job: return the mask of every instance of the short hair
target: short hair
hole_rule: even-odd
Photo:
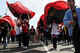
[[[22,20],[27,19],[28,19],[28,15],[26,14],[22,14],[21,16]]]

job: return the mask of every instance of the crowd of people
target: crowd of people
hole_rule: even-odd
[[[0,43],[4,44],[6,46],[3,47],[7,47],[7,45],[9,42],[14,42],[12,43],[17,42],[18,43],[18,47],[22,47],[22,43],[24,47],[25,48],[29,47],[29,43],[31,40],[32,43],[37,41],[41,41],[45,43],[47,46],[48,44],[48,40],[52,40],[51,41],[53,45],[53,49],[54,47],[56,50],[57,47],[57,43],[60,43],[58,42],[63,41],[65,43],[71,44],[71,37],[69,36],[67,27],[65,27],[63,23],[59,24],[56,23],[54,19],[51,25],[52,26],[47,26],[47,27],[44,31],[44,27],[41,25],[38,26],[36,30],[33,25],[32,27],[31,25],[31,28],[28,27],[30,27],[29,24],[29,20],[27,20],[21,21],[19,18],[16,23],[16,27],[12,27],[11,30],[11,31],[6,32],[9,34],[3,33],[2,32],[0,29]],[[5,42],[6,44],[3,43]],[[4,30],[3,32],[5,32]],[[6,35],[8,36],[5,36]],[[11,38],[11,41],[10,40]]]
[[[47,46],[48,44],[48,40],[51,40],[52,45],[53,43],[53,48],[56,49],[57,47],[57,43],[62,42],[68,45],[70,45],[72,42],[72,36],[69,35],[69,31],[67,27],[62,23],[59,24],[58,22],[57,24],[55,20],[53,20],[52,24],[51,24],[48,26],[47,27],[44,31],[44,27],[41,25],[39,25],[38,30],[41,37],[41,39],[39,40],[43,41]]]
[[[35,30],[33,26],[31,27],[31,29],[29,29],[29,21],[28,20],[21,21],[20,19],[17,20],[16,25],[15,27],[11,27],[11,30],[9,31],[9,30],[6,30],[7,28],[10,28],[8,26],[5,27],[5,25],[6,23],[4,22],[5,23],[4,25],[2,22],[3,26],[0,26],[1,29],[0,29],[0,43],[4,45],[4,48],[6,48],[8,43],[13,42],[14,43],[14,42],[17,42],[18,43],[18,47],[21,47],[21,44],[23,43],[23,45],[24,47],[28,47],[29,46],[29,41],[31,39],[31,41],[34,41],[34,34],[35,34]],[[4,30],[2,30],[2,27]],[[7,28],[6,28],[7,27]],[[4,28],[5,28],[5,29]],[[5,43],[5,44],[4,44]]]
[[[41,16],[39,22],[40,20],[40,22],[35,30],[34,26],[30,26],[32,27],[30,28],[29,20],[33,18],[32,17],[36,14],[33,12],[26,9],[28,8],[23,8],[23,6],[19,3],[9,4],[7,3],[8,6],[10,11],[11,11],[13,15],[17,18],[16,25],[17,26],[12,26],[11,23],[8,23],[12,21],[10,20],[9,22],[10,17],[9,19],[8,17],[4,19],[4,16],[1,23],[0,21],[0,44],[3,44],[3,48],[7,48],[8,44],[8,43],[12,42],[13,44],[14,42],[18,43],[18,46],[16,47],[22,47],[26,48],[29,47],[30,40],[32,43],[41,41],[42,42],[46,44],[44,45],[48,45],[49,43],[48,44],[49,40],[50,40],[53,45],[53,47],[56,51],[57,47],[57,43],[63,42],[64,43],[69,45],[73,43],[75,49],[75,53],[79,53],[80,51],[80,38],[79,34],[80,30],[79,27],[80,29],[80,21],[79,23],[80,17],[79,19],[80,15],[80,8],[76,8],[76,6],[74,6],[74,2],[72,1],[71,1],[73,5],[70,6],[72,6],[71,8],[73,9],[70,9],[70,7],[66,5],[68,4],[63,1],[61,1],[57,2],[59,1],[51,3],[50,3],[47,5],[46,6],[44,9],[44,14]],[[69,4],[71,4],[70,2]]]

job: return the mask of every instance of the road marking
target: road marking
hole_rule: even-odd
[[[48,50],[48,49],[44,43],[42,41],[41,43],[46,51],[48,52],[46,53],[50,53]]]
[[[16,53],[23,53],[21,52],[13,52]]]
[[[26,50],[18,52],[12,52],[15,53],[21,53],[28,52],[32,50],[33,50],[33,49],[27,49],[26,47]],[[34,50],[36,49],[34,47],[34,49]],[[33,43],[33,45],[34,45],[34,44]],[[40,45],[40,44],[39,43],[39,45]]]
[[[43,42],[39,42],[41,43],[42,46],[43,44],[43,48],[48,52],[46,53],[51,53],[47,50],[49,49],[45,46]],[[28,50],[17,52],[14,53],[19,53],[28,52],[32,50],[33,49],[28,49]]]

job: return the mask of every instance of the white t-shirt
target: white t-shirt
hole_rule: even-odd
[[[57,24],[53,23],[52,26],[51,34],[54,35],[52,34],[58,35],[61,33],[59,32]]]
[[[16,35],[19,35],[22,31],[22,27],[16,27]]]

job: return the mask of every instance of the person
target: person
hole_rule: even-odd
[[[61,24],[58,24],[58,28],[60,33],[58,37],[58,42],[63,40],[63,27],[65,27]]]
[[[21,47],[22,39],[22,28],[19,23],[18,25],[17,23],[16,30],[16,41],[18,41],[18,47]]]
[[[44,33],[45,41],[46,45],[48,45],[49,33],[49,28],[48,25],[44,31]]]
[[[22,26],[23,36],[22,40],[23,38],[23,42],[24,48],[30,47],[29,46],[29,38],[30,40],[29,31],[29,20],[24,20]]]
[[[38,26],[35,31],[35,42],[39,42],[39,34],[38,29],[39,31]]]
[[[13,26],[11,32],[10,30],[11,40],[13,42],[15,42],[16,35],[16,31],[14,27]]]
[[[39,27],[37,27],[36,32],[36,33],[38,37],[38,41],[40,41],[40,34]]]
[[[34,40],[35,34],[35,30],[33,26],[32,25],[30,31],[32,43]]]
[[[53,44],[53,48],[56,49],[57,47],[57,43],[56,45],[57,41],[57,35],[59,35],[58,26],[55,21],[56,20],[53,20],[51,32],[52,40]]]
[[[73,46],[74,44],[75,52],[73,53],[80,53],[80,8],[76,8],[75,11],[76,9],[77,16],[77,21],[78,27],[73,28],[75,23],[74,23],[72,15],[72,12],[70,8],[65,14],[63,21],[66,27],[67,26],[68,27],[69,35],[70,36],[72,36]],[[73,15],[75,16],[75,14]],[[73,29],[74,29],[74,30],[73,31]],[[76,18],[75,18],[75,19],[76,19]]]
[[[69,46],[70,41],[69,36],[68,29],[65,25],[63,28],[63,33],[64,39],[64,43],[68,43]],[[66,42],[66,40],[67,40],[67,41]]]
[[[0,45],[2,42],[2,32],[0,28]]]
[[[39,27],[40,37],[41,41],[45,42],[44,41],[44,24],[41,18],[40,21]]]
[[[8,25],[9,27],[8,23],[3,22],[1,23],[0,24],[1,28],[0,26],[1,32],[2,34],[1,35],[3,39],[3,43],[2,41],[3,44],[3,47],[4,49],[7,48],[8,43],[7,42],[7,35],[9,31],[9,29]]]

